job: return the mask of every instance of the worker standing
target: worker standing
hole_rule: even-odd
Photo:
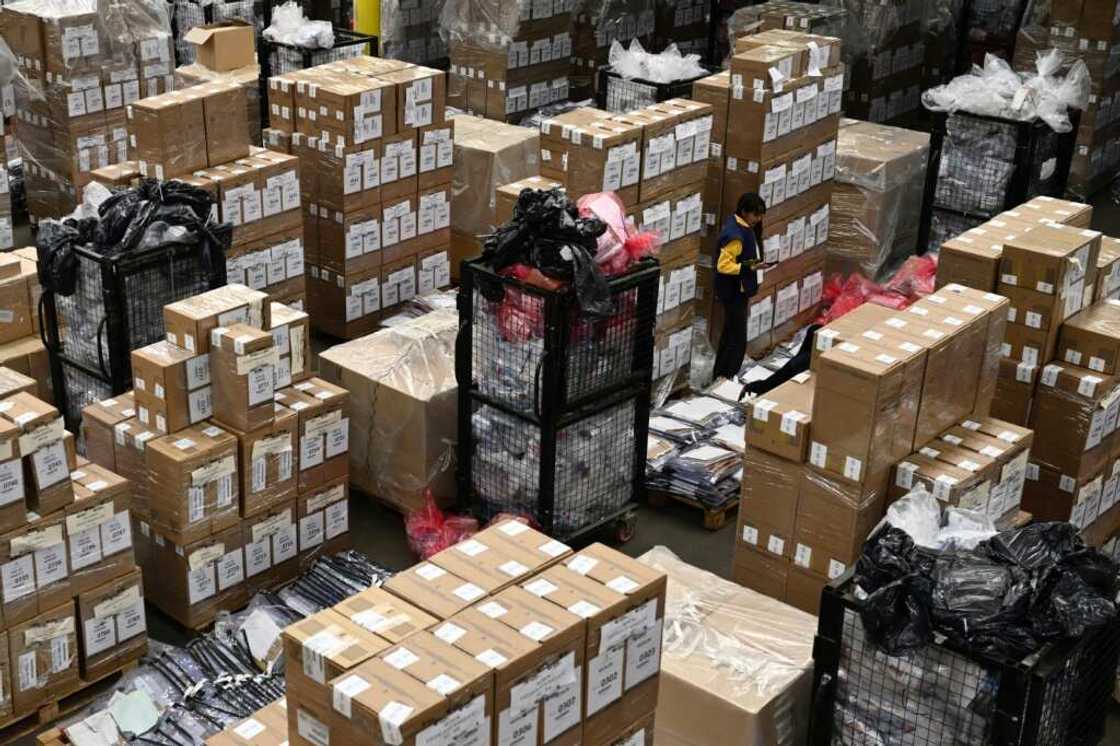
[[[714,288],[716,298],[724,307],[724,323],[719,342],[714,369],[714,377],[732,379],[737,375],[743,363],[747,348],[748,301],[758,290],[758,270],[773,266],[762,261],[760,248],[762,224],[767,205],[757,193],[744,193],[738,201],[735,213],[726,220],[719,237]]]

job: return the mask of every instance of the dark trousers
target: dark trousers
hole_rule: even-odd
[[[729,301],[723,300],[724,323],[717,351],[713,373],[716,378],[734,378],[738,373],[743,363],[747,349],[747,316],[748,300],[746,295],[739,295]]]

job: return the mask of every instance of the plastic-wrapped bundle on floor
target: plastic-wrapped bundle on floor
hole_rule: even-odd
[[[875,280],[885,279],[905,258],[916,253],[929,149],[929,134],[853,120],[843,120],[839,131],[836,158],[836,179],[832,195],[830,239],[827,249],[826,271],[848,273],[856,270]]]

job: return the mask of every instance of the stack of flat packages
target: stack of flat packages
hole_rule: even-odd
[[[96,2],[77,2],[59,6],[30,1],[10,4],[3,8],[4,37],[18,60],[19,72],[28,84],[17,86],[15,132],[23,160],[28,210],[33,222],[68,215],[81,200],[83,188],[93,180],[92,172],[99,168],[132,160],[125,109],[140,98],[164,93],[173,87],[173,46],[170,28],[139,13],[118,13],[110,24],[100,15]]]
[[[831,233],[826,262],[826,272],[848,274],[858,272],[873,280],[885,281],[901,263],[916,253],[929,149],[929,134],[853,120],[842,120],[837,143],[837,171],[831,204]]]
[[[82,416],[89,458],[126,476],[133,485],[132,526],[149,601],[188,628],[206,627],[219,611],[241,609],[255,591],[274,588],[297,577],[303,565],[322,553],[333,553],[349,546],[349,419],[344,415],[347,391],[310,375],[310,323],[306,313],[270,301],[266,295],[242,285],[229,285],[164,306],[166,339],[132,352],[133,391],[86,407]]]
[[[694,97],[713,103],[717,125],[707,168],[704,210],[705,254],[714,258],[717,238],[724,223],[733,215],[740,195],[750,191],[760,194],[768,206],[762,237],[763,259],[778,265],[760,274],[760,288],[751,305],[747,331],[751,354],[759,354],[791,336],[816,315],[823,283],[823,270],[830,225],[830,203],[836,168],[836,146],[844,73],[839,39],[789,31],[774,30],[739,38],[730,65],[730,77],[714,76],[694,83]],[[700,280],[702,288],[711,285],[709,280]],[[721,329],[718,319],[709,328]]]
[[[314,328],[338,338],[353,339],[376,330],[382,318],[413,297],[448,285],[454,122],[446,120],[446,73],[400,61],[360,56],[270,78],[269,85],[270,126],[291,131],[292,153],[300,158],[300,188],[304,196],[302,236],[306,264],[307,306]]]
[[[442,17],[444,29],[449,38],[450,73],[448,80],[450,105],[477,116],[504,122],[517,123],[543,106],[569,100],[569,75],[573,50],[572,35],[573,0],[545,0],[522,6],[500,0],[466,0],[446,6]]]

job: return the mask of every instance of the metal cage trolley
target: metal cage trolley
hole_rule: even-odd
[[[499,275],[479,260],[464,263],[459,298],[460,327],[456,355],[456,373],[459,383],[458,464],[459,496],[464,505],[485,521],[504,511],[533,517],[547,533],[563,540],[613,525],[620,539],[628,538],[636,520],[635,505],[643,493],[659,266],[652,260],[608,281],[614,311],[607,319],[591,318],[581,312],[574,290],[548,291]]]

